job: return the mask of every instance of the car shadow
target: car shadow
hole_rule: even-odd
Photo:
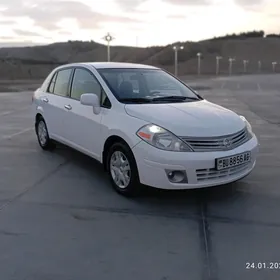
[[[143,186],[142,192],[136,197],[131,197],[129,198],[123,197],[114,192],[109,181],[109,179],[102,165],[96,160],[62,144],[58,144],[55,153],[65,158],[66,160],[71,162],[84,170],[92,179],[102,181],[107,190],[102,190],[106,195],[110,196],[115,195],[117,199],[121,199],[133,201],[134,203],[149,206],[149,205],[158,206],[158,209],[166,208],[164,210],[174,210],[175,212],[186,209],[191,207],[198,208],[203,204],[216,203],[222,202],[223,204],[227,201],[230,202],[236,199],[242,194],[237,187],[239,183],[235,183],[214,187],[197,189],[183,190],[166,190],[158,189],[146,186]]]

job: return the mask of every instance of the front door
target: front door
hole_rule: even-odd
[[[65,105],[69,107],[68,122],[71,126],[71,128],[68,132],[69,138],[71,145],[80,150],[89,154],[100,161],[100,152],[102,148],[102,141],[100,135],[102,129],[101,126],[101,121],[103,113],[103,107],[101,110],[100,114],[97,115],[93,113],[93,108],[90,106],[85,106],[80,103],[80,96],[85,93],[93,93],[98,95],[99,99],[101,99],[102,88],[92,72],[87,69],[83,68],[76,68],[74,72],[71,89],[70,90],[70,98]]]

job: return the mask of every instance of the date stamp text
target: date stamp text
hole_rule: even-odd
[[[249,270],[280,270],[280,262],[246,262],[246,269]]]

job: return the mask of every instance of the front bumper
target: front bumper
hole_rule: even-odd
[[[133,152],[137,163],[140,182],[145,185],[151,186],[156,188],[173,190],[178,189],[188,189],[201,188],[227,184],[238,180],[248,175],[253,169],[255,165],[257,156],[259,149],[259,144],[255,135],[252,139],[240,146],[230,151],[208,152],[172,152],[160,150],[142,141],[133,148]],[[215,159],[234,155],[247,151],[251,151],[251,162],[242,165],[219,171],[215,170]],[[178,170],[185,171],[187,176],[187,183],[173,183],[167,178],[166,170]]]

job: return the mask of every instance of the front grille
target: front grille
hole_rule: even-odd
[[[204,181],[214,180],[227,177],[236,175],[243,172],[244,171],[248,168],[249,163],[245,163],[245,164],[238,166],[234,167],[224,170],[217,171],[217,170],[213,168],[207,169],[200,169],[196,170],[197,181],[199,182]]]
[[[235,148],[243,144],[249,140],[250,136],[246,128],[243,130],[231,135],[215,137],[187,137],[181,136],[180,138],[185,142],[196,152],[204,152],[221,151],[230,150]]]

